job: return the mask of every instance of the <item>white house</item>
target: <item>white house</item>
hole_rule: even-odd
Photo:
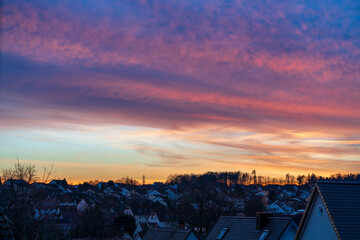
[[[332,182],[318,182],[314,188],[311,197],[301,221],[295,238],[296,240],[325,239],[329,240],[346,239],[359,239],[360,233],[360,183]]]
[[[280,213],[285,214],[286,212],[281,206],[274,202],[272,203],[268,206],[268,211],[271,212]]]
[[[151,190],[153,191],[149,191],[147,195],[148,197],[153,195],[154,196],[163,196],[163,194],[162,194],[156,190]]]
[[[285,209],[285,211],[287,214],[295,212],[295,209],[292,207],[286,204],[282,204],[281,206],[284,211]]]
[[[154,224],[158,224],[159,226],[160,222],[160,221],[156,213],[154,212],[152,212],[149,216],[147,221],[149,222],[147,223]]]
[[[134,215],[135,223],[135,225],[138,225],[140,223],[145,223],[154,224],[159,226],[160,222],[160,221],[156,213],[153,212],[149,215]]]
[[[95,205],[93,204],[92,204],[88,201],[84,199],[83,199],[78,203],[77,207],[77,211],[79,212],[83,212],[90,208],[91,207]]]

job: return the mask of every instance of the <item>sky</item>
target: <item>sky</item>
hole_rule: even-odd
[[[130,176],[140,180],[144,174],[148,182],[165,180],[169,174],[200,173],[208,171],[250,171],[255,168],[260,175],[278,176],[314,173],[324,175],[336,173],[360,172],[360,1],[348,1],[213,1],[180,0],[130,1],[71,0],[35,1],[3,0],[1,8],[0,156],[0,169],[13,166],[17,157],[23,162],[35,164],[39,172],[54,163],[55,177],[66,178],[73,183],[92,179],[107,180]]]

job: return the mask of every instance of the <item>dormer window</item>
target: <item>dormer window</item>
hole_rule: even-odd
[[[259,236],[259,240],[265,240],[268,235],[270,232],[270,230],[264,230],[264,231],[260,237]]]
[[[217,240],[222,240],[227,232],[228,230],[228,228],[223,228],[219,234],[217,238]]]

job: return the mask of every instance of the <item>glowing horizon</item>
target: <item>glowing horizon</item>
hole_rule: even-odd
[[[54,163],[57,176],[77,182],[99,179],[107,180],[130,176],[140,180],[144,173],[149,180],[162,181],[171,173],[201,173],[209,171],[250,171],[255,168],[260,175],[279,176],[313,173],[327,176],[334,173],[360,172],[360,5],[359,1],[316,3],[309,1],[284,2],[264,1],[106,1],[14,1],[4,0],[2,5],[1,48],[0,123],[0,169],[12,166],[18,157],[23,161],[37,163],[39,170]]]

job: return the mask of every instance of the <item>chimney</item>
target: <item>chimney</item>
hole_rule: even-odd
[[[268,218],[273,216],[273,213],[265,212],[257,212],[256,215],[256,230],[261,230],[267,223],[268,222]]]
[[[180,220],[177,225],[177,228],[181,229],[185,229],[185,222],[182,220]]]

